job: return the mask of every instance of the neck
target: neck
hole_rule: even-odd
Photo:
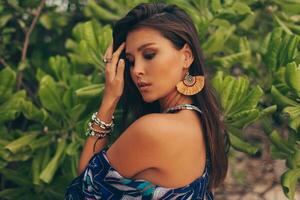
[[[159,100],[161,109],[161,113],[169,108],[173,107],[180,104],[192,104],[192,98],[179,93],[177,90],[175,90],[165,97]]]

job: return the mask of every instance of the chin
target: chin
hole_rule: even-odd
[[[156,100],[151,99],[147,99],[143,98],[144,102],[148,103],[152,103]]]
[[[151,97],[147,97],[147,95],[145,96],[142,95],[143,101],[147,103],[152,103],[158,99]]]

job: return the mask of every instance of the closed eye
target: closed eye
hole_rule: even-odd
[[[144,54],[144,58],[148,60],[151,60],[155,55],[155,53],[147,53],[149,54]]]
[[[147,60],[150,60],[154,58],[155,54],[156,53],[147,53],[142,56]],[[125,60],[126,64],[126,66],[130,67],[134,65],[134,61],[130,61],[127,57]]]

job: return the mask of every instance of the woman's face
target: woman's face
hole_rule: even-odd
[[[135,30],[127,34],[125,49],[127,62],[130,63],[130,74],[134,82],[141,94],[145,102],[151,102],[165,97],[176,90],[176,84],[183,79],[187,69],[186,59],[190,53],[186,46],[180,50],[175,49],[171,41],[162,36],[159,32],[153,29],[144,27]],[[149,86],[142,87],[138,84],[149,84]]]

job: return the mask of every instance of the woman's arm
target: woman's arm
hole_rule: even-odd
[[[93,136],[89,136],[86,141],[80,157],[78,169],[78,174],[79,176],[86,167],[89,161],[93,155],[93,148],[94,144],[97,139],[97,137]],[[112,119],[113,114],[116,108],[117,104],[118,101],[109,99],[103,99],[97,115],[97,117],[106,123],[110,123]],[[107,145],[108,139],[106,136],[105,138],[99,139],[96,144],[95,148],[95,152],[99,152],[100,151]],[[98,130],[102,130],[99,126],[94,126],[92,127]]]
[[[104,58],[106,58],[110,61],[105,61],[106,65],[105,66],[105,87],[102,101],[97,116],[100,120],[106,123],[110,123],[118,102],[123,92],[124,86],[124,75],[125,63],[124,59],[119,59],[120,54],[125,47],[125,43],[124,41],[113,54],[113,41],[105,52]],[[78,171],[79,175],[86,167],[89,161],[93,155],[93,147],[95,142],[97,138],[93,136],[89,136],[84,146],[79,162]],[[95,151],[100,151],[107,143],[108,138],[104,138],[98,140],[96,144]],[[93,126],[93,128],[101,130],[101,128]]]

